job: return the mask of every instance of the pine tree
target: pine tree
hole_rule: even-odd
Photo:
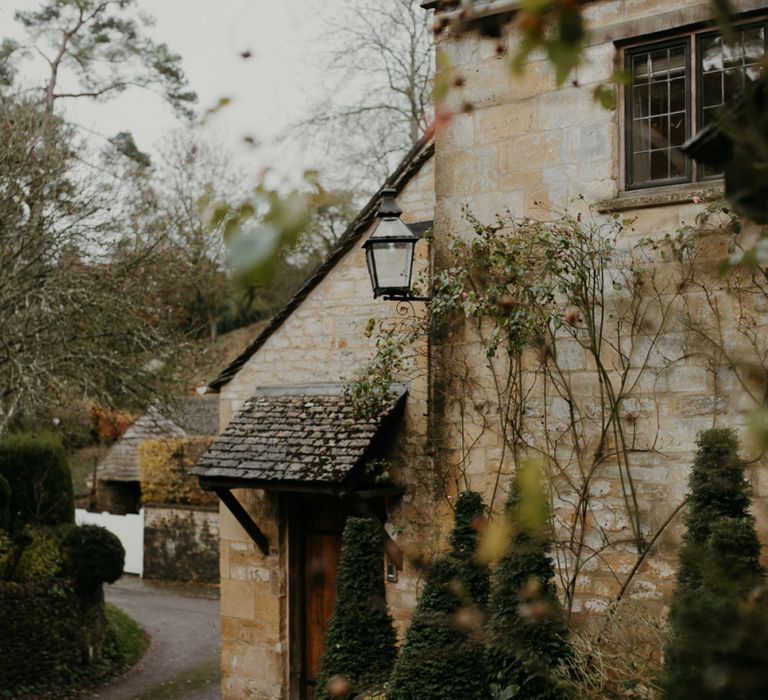
[[[698,451],[690,478],[690,492],[676,588],[670,612],[671,639],[666,649],[663,683],[665,698],[677,700],[705,700],[710,699],[749,700],[768,697],[768,600],[763,586],[764,572],[759,562],[760,548],[753,517],[749,512],[750,501],[744,477],[744,466],[738,455],[738,441],[732,430],[714,429],[702,433],[698,440]]]
[[[386,681],[396,658],[396,636],[392,619],[386,607],[383,571],[383,548],[379,523],[372,519],[351,517],[347,521],[343,536],[343,547],[338,571],[336,601],[327,636],[317,694],[318,700],[329,698],[329,681],[336,676],[343,678],[349,694],[356,694]]]
[[[487,700],[490,694],[480,633],[489,592],[489,574],[486,567],[476,562],[474,558],[477,542],[477,521],[483,514],[482,498],[476,492],[464,492],[456,499],[455,524],[450,537],[451,551],[435,560],[428,569],[425,585],[387,691],[387,700]]]
[[[570,654],[567,639],[568,631],[554,580],[554,565],[547,552],[550,546],[546,528],[546,503],[536,469],[536,482],[531,487],[536,491],[529,496],[536,500],[541,511],[535,519],[528,519],[521,514],[521,500],[529,495],[521,489],[519,478],[513,479],[505,513],[509,527],[510,536],[507,548],[496,567],[490,604],[487,656],[490,682],[511,693],[508,697],[530,700],[552,700],[568,697],[554,678],[553,670]]]

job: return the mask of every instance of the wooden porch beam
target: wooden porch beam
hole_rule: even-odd
[[[234,495],[229,489],[221,488],[214,488],[213,490],[247,533],[265,556],[269,555],[269,546],[268,539]]]

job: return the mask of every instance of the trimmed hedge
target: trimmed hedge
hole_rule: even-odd
[[[505,514],[512,534],[506,550],[496,567],[491,597],[488,631],[487,658],[491,683],[507,693],[505,697],[529,700],[559,700],[569,696],[558,682],[554,673],[560,663],[571,655],[567,641],[568,629],[556,589],[554,564],[548,553],[550,542],[547,536],[545,517],[530,519],[521,516],[522,491],[518,473],[511,486]],[[539,503],[545,503],[539,478],[531,485],[537,492],[524,494]]]
[[[8,528],[11,532],[20,531],[26,524],[54,526],[74,522],[74,501],[72,481],[66,453],[58,437],[46,434],[38,435],[22,433],[8,436],[0,441],[0,475],[6,479],[10,488],[8,511]]]
[[[388,678],[396,657],[396,635],[391,617],[387,609],[383,571],[383,548],[380,524],[373,519],[349,517],[346,523],[343,535],[343,545],[337,577],[336,599],[326,639],[317,691],[317,700],[328,700],[328,682],[335,676],[342,676],[348,685],[350,694],[354,695],[380,684]]]
[[[69,670],[82,665],[82,630],[79,601],[70,582],[62,580],[55,581],[18,583],[14,582],[0,582],[0,619],[2,626],[0,637],[0,688],[9,691],[34,684],[41,679],[53,679],[67,680]]]
[[[754,518],[749,511],[750,501],[744,476],[744,465],[738,454],[738,442],[734,432],[726,429],[713,429],[699,434],[697,454],[690,477],[690,493],[676,587],[670,610],[671,639],[666,649],[663,683],[664,697],[677,700],[705,700],[712,699],[745,700],[768,697],[768,596],[765,591],[763,570],[759,562],[760,544],[756,535]]]
[[[11,491],[9,481],[0,473],[0,530],[7,530],[10,526],[10,505]]]
[[[489,590],[489,574],[487,568],[475,562],[474,555],[477,544],[478,519],[483,517],[484,510],[481,498],[476,492],[464,492],[457,500],[455,511],[455,525],[450,538],[453,548],[450,553],[436,559],[429,568],[424,587],[386,693],[387,700],[486,700],[491,697],[481,637]]]

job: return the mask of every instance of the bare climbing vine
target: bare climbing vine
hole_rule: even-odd
[[[595,567],[611,576],[614,600],[624,597],[656,543],[683,506],[671,501],[667,483],[653,469],[669,459],[660,448],[665,409],[660,398],[668,374],[701,361],[716,376],[726,367],[757,405],[766,402],[751,375],[768,367],[768,350],[753,311],[760,294],[768,310],[768,275],[755,267],[720,278],[720,290],[700,257],[714,264],[738,253],[740,231],[736,219],[721,208],[711,206],[691,225],[656,240],[639,238],[630,218],[565,215],[551,221],[517,219],[508,214],[487,225],[465,211],[470,234],[451,240],[434,281],[429,316],[369,327],[377,336],[377,351],[371,363],[350,386],[350,396],[364,408],[374,406],[392,382],[417,365],[411,360],[421,340],[430,335],[435,430],[432,436],[438,492],[446,495],[479,483],[489,496],[492,510],[500,508],[509,476],[524,459],[534,457],[545,465],[553,503],[551,525],[562,588],[568,613],[576,608],[580,584]],[[724,314],[736,320],[739,354],[734,356],[733,341],[724,328]],[[716,417],[721,384],[713,380],[712,411]],[[719,239],[717,254],[706,248],[713,237]]]

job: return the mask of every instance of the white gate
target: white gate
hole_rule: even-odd
[[[125,558],[124,573],[143,575],[144,512],[142,508],[138,514],[116,515],[107,512],[97,513],[87,511],[83,509],[75,509],[75,519],[77,525],[91,524],[102,526],[117,536],[125,549],[126,554]]]

